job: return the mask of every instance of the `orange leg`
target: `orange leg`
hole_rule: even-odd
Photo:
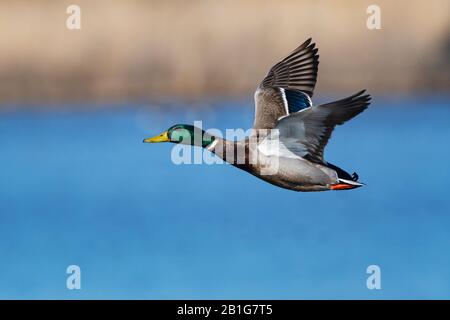
[[[346,190],[356,188],[360,186],[357,186],[344,183],[338,183],[330,186],[330,189],[333,190]]]

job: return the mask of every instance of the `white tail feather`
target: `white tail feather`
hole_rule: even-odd
[[[340,182],[356,186],[363,186],[364,184],[362,183],[350,180],[342,179],[340,178],[338,179],[339,181]]]

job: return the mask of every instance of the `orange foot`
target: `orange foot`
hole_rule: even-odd
[[[356,185],[353,185],[344,183],[338,183],[330,186],[330,189],[333,190],[344,190],[353,189],[361,186]]]

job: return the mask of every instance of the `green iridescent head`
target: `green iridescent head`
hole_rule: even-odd
[[[142,141],[147,143],[170,142],[183,144],[197,146],[206,147],[212,143],[215,139],[215,137],[207,133],[203,130],[192,125],[182,124],[178,124],[171,127],[166,131],[157,136],[150,138],[145,139]]]

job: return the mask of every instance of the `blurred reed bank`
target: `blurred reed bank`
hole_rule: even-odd
[[[155,99],[167,97],[196,98],[208,96],[237,97],[250,95],[273,63],[284,56],[307,38],[312,37],[320,49],[320,72],[316,92],[327,93],[349,93],[361,86],[384,95],[432,92],[448,92],[450,85],[450,61],[449,1],[445,0],[423,1],[375,1],[381,10],[381,30],[369,30],[366,25],[369,15],[366,10],[374,1],[358,0],[337,1],[297,0],[271,1],[252,0],[210,1],[191,0],[147,1],[143,0],[121,1],[115,0],[77,1],[25,0],[11,1],[1,0],[0,8],[0,103],[90,101],[114,102],[135,99]],[[81,8],[81,29],[70,30],[65,26],[69,14],[65,11],[73,3]]]

